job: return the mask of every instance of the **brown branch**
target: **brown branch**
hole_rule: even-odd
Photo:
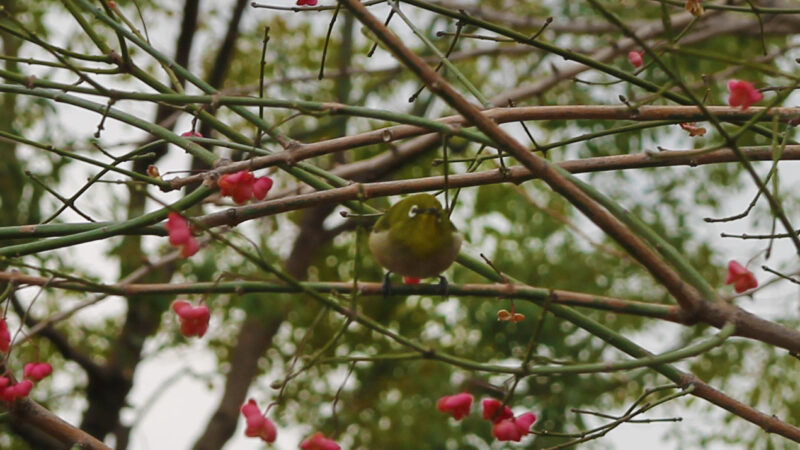
[[[427,134],[394,148],[392,152],[386,152],[371,158],[334,168],[331,172],[344,178],[361,181],[378,180],[397,164],[402,164],[426,152],[441,142],[437,134]],[[520,99],[539,94],[554,86],[562,81],[572,79],[576,75],[591,68],[579,63],[570,62],[558,67],[553,75],[541,78],[537,82],[530,85],[523,85],[500,94],[491,99],[492,104],[506,105],[509,99]],[[385,136],[380,129],[365,134],[373,133],[371,137],[360,143],[353,142],[352,146],[346,139],[365,139],[362,135],[339,138],[312,144],[306,144],[294,151],[306,151],[311,155],[316,149],[320,154],[352,148],[361,145],[367,145],[384,142]],[[605,46],[590,56],[599,61],[608,61],[634,48],[634,41],[624,38],[621,42],[626,45]],[[653,38],[663,33],[663,23],[656,22],[639,30],[638,35],[643,38]],[[700,34],[690,34],[682,42],[697,42],[716,36],[711,32],[719,28],[708,26]],[[687,25],[694,18],[689,14],[682,13],[670,18],[673,28]],[[260,167],[257,158],[254,166],[247,166],[243,164],[226,166],[225,170],[236,171],[254,167]],[[732,32],[741,31],[752,24],[739,23],[737,28],[725,30]],[[390,141],[415,135],[392,134]],[[703,20],[714,17],[718,12],[710,12],[704,16]],[[397,133],[403,133],[407,131],[398,127]],[[182,185],[183,181],[176,180],[177,186]]]
[[[349,180],[363,182],[380,180],[398,168],[431,150],[440,147],[443,140],[439,134],[435,133],[420,136],[394,147],[389,151],[384,152],[376,156],[330,169],[330,173]]]
[[[495,108],[482,111],[489,118],[498,123],[538,120],[623,120],[638,121],[673,120],[677,123],[701,121],[707,118],[697,106],[642,106],[633,111],[626,106],[582,105],[565,105],[563,106],[537,106],[506,108]],[[300,145],[288,152],[280,152],[270,155],[257,157],[225,165],[217,170],[221,173],[230,173],[242,170],[252,170],[280,164],[291,164],[314,157],[364,146],[384,143],[431,133],[429,128],[410,125],[398,125],[374,130],[351,136],[345,136],[317,142]],[[707,109],[718,116],[720,121],[745,121],[762,111],[762,107],[750,107],[746,113],[737,108],[722,106],[711,106]],[[771,108],[769,113],[765,114],[763,120],[770,121],[776,118],[786,123],[800,117],[800,108]],[[199,174],[170,180],[173,189],[201,182],[207,174]],[[469,122],[459,114],[438,119],[437,122],[455,126],[469,126]],[[332,112],[336,112],[336,103],[329,103]],[[439,139],[438,134],[434,134],[432,139]]]
[[[537,77],[537,81],[529,84],[524,84],[496,96],[489,101],[497,106],[507,104],[509,99],[518,100],[529,98],[542,93],[553,87],[562,81],[573,78],[584,71],[592,70],[589,66],[576,62],[569,61],[552,67],[554,72],[550,75]],[[758,26],[758,22],[752,18],[733,20],[727,15],[721,14],[717,11],[709,11],[699,19],[703,22],[698,31],[689,34],[680,41],[682,45],[697,43],[724,34],[743,33]],[[629,38],[617,40],[614,45],[606,46],[588,55],[593,59],[599,62],[607,62],[638,48],[636,42]],[[789,15],[780,15],[772,25],[770,31],[781,32],[789,32],[797,29],[797,20]],[[637,30],[637,35],[642,39],[652,39],[664,33],[663,23],[655,22]],[[694,19],[690,14],[682,13],[670,17],[671,24],[675,29],[685,27]],[[655,43],[652,48],[659,49],[665,44]]]
[[[154,262],[147,261],[141,266],[117,282],[120,285],[129,284],[141,279],[156,270],[171,270],[178,261],[183,259],[180,250],[174,250],[158,260]],[[79,311],[100,302],[108,297],[107,295],[99,295],[67,309],[60,310],[60,311],[40,320],[37,324],[29,329],[27,333],[27,339],[31,338],[46,328],[50,328],[54,324],[67,319]],[[211,239],[205,237],[197,239],[201,248],[205,247]]]
[[[284,319],[283,314],[279,309],[267,314],[249,314],[240,331],[236,346],[231,350],[230,371],[227,375],[223,396],[216,410],[209,421],[202,436],[195,442],[194,450],[211,450],[221,448],[232,436],[239,418],[239,408],[244,402],[250,385],[259,372],[257,362],[269,347]],[[320,232],[324,221],[333,209],[326,206],[307,210],[301,220],[301,229],[294,243],[292,251],[285,264],[288,271],[294,279],[305,279],[308,268],[320,247],[336,235]]]
[[[76,363],[87,372],[87,376],[97,376],[103,372],[102,367],[98,364],[87,354],[79,350],[70,344],[66,336],[51,327],[43,327],[40,332],[41,336],[48,340],[63,357]],[[32,313],[26,310],[19,301],[18,297],[13,292],[10,296],[11,303],[18,316],[24,318],[25,324],[29,329],[38,326],[40,321],[32,317]],[[46,286],[45,283],[40,286]]]
[[[179,35],[177,40],[174,61],[179,65],[185,67],[188,65],[189,58],[195,35],[197,28],[197,21],[199,9],[199,0],[186,0],[184,4],[182,21]],[[170,108],[163,106],[158,106],[164,110],[157,114],[160,118],[165,113],[169,112]],[[181,83],[185,83],[185,80],[178,78]]]
[[[288,192],[277,193],[274,198],[266,201],[238,207],[234,207],[194,218],[207,226],[234,225],[259,217],[326,204],[333,204],[361,198],[366,199],[394,195],[438,190],[444,188],[444,176],[434,176],[416,179],[356,184],[324,191],[292,195]],[[561,162],[554,165],[573,173],[581,173],[654,167],[679,166],[690,166],[739,161],[730,149],[721,149],[706,154],[700,155],[690,151],[666,151],[655,154],[637,154],[608,156]],[[449,188],[460,188],[500,183],[504,182],[517,183],[540,178],[525,167],[519,166],[510,166],[505,173],[498,170],[492,170],[447,176]],[[772,151],[768,147],[741,147],[750,160],[772,161]],[[800,159],[800,145],[787,146],[783,154],[784,159],[791,160]]]
[[[538,29],[545,25],[547,21],[539,16],[527,16],[514,12],[508,13],[495,10],[478,4],[450,1],[432,2],[453,10],[463,10],[473,16],[479,18],[505,24],[516,28],[520,27]],[[548,29],[559,33],[580,34],[618,33],[618,29],[611,24],[592,21],[581,21],[566,17],[562,17],[560,22],[558,17],[554,17],[552,23],[546,24]],[[637,21],[630,25],[634,28],[642,28],[654,22]]]
[[[499,301],[510,298],[546,301],[557,304],[595,308],[620,313],[631,313],[631,310],[640,308],[652,310],[652,314],[637,314],[687,324],[690,318],[679,307],[653,304],[566,291],[539,289],[521,285],[466,285],[450,285],[450,293],[455,296],[465,296],[474,295],[482,297],[489,295],[497,297]],[[291,288],[276,285],[274,290],[262,290],[253,284],[235,283],[181,283],[114,285],[103,287],[118,289],[112,293],[145,295],[150,292],[178,294],[183,293],[236,292],[242,293],[257,292],[289,292]],[[761,425],[768,431],[790,435],[793,429],[772,416],[768,416],[733,400],[689,374],[685,374],[681,382],[682,387],[695,386],[695,394],[700,396],[736,414]],[[53,281],[49,278],[32,276],[13,272],[0,272],[0,279],[21,284],[42,285],[49,281],[51,287],[67,289],[92,291],[93,287],[70,282]],[[404,295],[436,295],[441,293],[438,285],[409,285],[393,287],[394,293]],[[314,283],[314,289],[323,292],[336,291],[344,293],[352,292],[353,284],[348,282]],[[361,296],[382,296],[382,285],[378,283],[362,283],[357,286]],[[250,356],[257,355],[261,353],[251,353]]]
[[[233,8],[223,40],[218,49],[212,65],[207,76],[207,81],[213,88],[218,89],[222,86],[231,64],[232,59],[235,55],[235,43],[239,36],[239,27],[243,13],[248,3],[246,0],[237,0]],[[205,136],[210,136],[212,128],[209,124],[204,122],[201,126],[200,132]],[[203,169],[207,167],[193,157],[192,170]],[[202,181],[195,180],[192,184],[195,185]],[[212,107],[211,113],[214,112]]]
[[[706,313],[716,306],[715,311],[742,313],[739,309],[731,305],[727,308],[719,302],[713,304],[704,300],[694,288],[683,282],[678,274],[649,247],[615,218],[597,204],[562,174],[557,171],[546,161],[534,155],[466,100],[439,75],[423,62],[377,19],[357,0],[341,0],[349,10],[383,42],[398,59],[406,65],[435,93],[468,119],[502,148],[522,162],[533,174],[537,174],[555,191],[559,193],[614,239],[643,265],[675,298],[685,311]],[[722,394],[705,385],[697,394],[768,430],[800,442],[800,429],[763,414],[750,407]],[[732,318],[737,319],[737,330],[741,321],[753,331],[797,333],[798,332],[767,321],[757,322],[751,314],[747,319],[741,314],[734,314]],[[789,343],[800,347],[800,337]],[[772,333],[770,339],[781,338]],[[765,342],[782,345],[769,340]]]
[[[448,294],[457,297],[482,297],[493,298],[500,302],[511,299],[542,303],[548,301],[555,304],[584,307],[625,314],[632,314],[660,319],[688,325],[695,322],[691,317],[675,305],[662,305],[632,300],[568,291],[532,287],[524,285],[494,284],[449,284]],[[0,271],[0,281],[10,281],[22,285],[43,285],[49,281],[48,287],[83,292],[101,292],[113,295],[129,296],[228,293],[295,293],[300,291],[290,286],[246,281],[182,283],[158,283],[90,285],[69,281],[61,281],[48,278],[24,274],[15,271],[7,272]],[[392,295],[441,295],[441,287],[433,284],[391,286]],[[325,282],[307,283],[317,292],[346,294],[352,292],[353,282]],[[384,297],[382,283],[370,282],[357,282],[356,287],[361,297]]]
[[[75,446],[88,450],[110,450],[110,448],[89,434],[63,420],[48,410],[29,398],[23,398],[13,403],[9,409],[11,420],[16,426],[31,427],[50,436],[68,448]]]
[[[565,225],[571,232],[585,240],[588,244],[600,251],[620,260],[636,263],[630,255],[613,247],[594,240],[589,234],[576,224],[566,215],[554,209],[541,204],[534,199],[533,195],[524,188],[516,183],[511,187],[533,207],[541,211],[555,220]]]
[[[578,62],[569,61],[553,66],[553,74],[540,77],[535,82],[528,84],[523,84],[515,88],[497,95],[490,100],[492,104],[499,105],[508,104],[509,100],[516,101],[531,97],[548,90],[565,79],[571,79],[583,72],[591,69],[590,67]],[[615,45],[606,46],[592,53],[589,57],[599,62],[607,62],[638,47],[635,41],[629,37],[615,41]],[[655,22],[637,30],[637,35],[642,39],[651,39],[660,35],[664,32],[663,22]],[[690,14],[682,13],[670,17],[671,25],[676,28],[685,27],[695,18]],[[708,20],[711,14],[707,14],[700,20]]]
[[[239,28],[243,13],[248,3],[247,0],[237,0],[233,7],[230,19],[223,40],[218,49],[213,64],[210,69],[207,78],[208,83],[216,90],[221,87],[227,75],[236,52],[235,44],[239,37]],[[191,162],[191,171],[195,173],[207,170],[210,166],[198,158],[194,157]],[[200,133],[204,136],[211,136],[213,128],[209,122],[203,121],[200,126]],[[196,180],[187,186],[189,191],[196,188],[203,180]],[[212,115],[216,115],[216,107],[212,104],[208,111]]]
[[[440,139],[435,135],[425,135],[394,148],[392,152],[386,152],[371,158],[334,168],[331,173],[352,180],[365,181],[372,180],[371,175],[383,173],[397,163],[402,163],[417,157],[440,143]],[[556,66],[553,75],[536,77],[537,81],[527,85],[521,84],[492,98],[491,103],[498,105],[506,105],[509,98],[517,100],[541,94],[563,81],[572,80],[577,75],[592,68],[579,63],[568,62]],[[704,26],[700,32],[690,34],[681,41],[684,43],[695,43],[716,36],[715,31],[721,28],[716,26],[718,21],[714,16],[717,12],[709,12],[700,19],[714,18],[713,26]],[[606,62],[625,53],[634,47],[630,46],[623,47],[605,46],[590,55],[595,60]],[[655,23],[640,30],[636,33],[643,38],[653,38],[663,33],[663,24]],[[686,26],[692,19],[691,15],[679,14],[669,18],[673,27]],[[729,32],[741,32],[752,26],[752,23],[747,25],[740,23],[738,28]],[[782,20],[789,15],[781,15]]]
[[[411,69],[430,89],[507,152],[516,158],[535,175],[537,175],[555,191],[559,193],[614,239],[643,265],[658,280],[659,280],[685,310],[694,311],[702,300],[698,292],[691,286],[683,282],[679,275],[654,251],[632,232],[563,175],[554,169],[549,162],[529,152],[528,148],[524,146],[506,132],[495,122],[463,97],[439,74],[432,69],[404,45],[402,41],[373,16],[361,3],[354,0],[344,0],[348,9],[384,43],[398,59]]]
[[[176,44],[175,54],[174,59],[177,64],[184,67],[188,65],[189,58],[197,26],[197,17],[199,10],[199,0],[185,0],[184,4],[181,28]],[[134,161],[134,170],[138,172],[144,173],[149,165],[153,164],[167,152],[168,145],[164,143],[151,148],[150,152],[154,155],[152,158],[139,158]],[[169,105],[158,102],[154,122],[157,123],[162,123],[171,130],[174,126],[174,121],[178,116],[174,114],[173,107]],[[178,81],[183,84],[186,81],[178,77]]]
[[[117,337],[111,344],[110,354],[101,374],[89,376],[86,391],[88,405],[81,422],[81,428],[101,439],[110,433],[116,433],[118,450],[123,450],[127,447],[128,431],[120,424],[119,417],[133,383],[133,375],[141,358],[141,350],[147,338],[156,331],[166,302],[145,303],[133,298],[127,298],[128,307],[124,324]],[[174,61],[179,65],[187,66],[197,27],[197,17],[199,9],[199,0],[185,0],[181,28],[176,45]],[[141,236],[128,236],[123,241],[118,254],[121,275],[131,273],[138,269],[138,263],[147,259],[141,250]],[[131,187],[127,209],[127,217],[137,217],[144,213],[146,197],[138,188]],[[153,157],[135,159],[133,169],[138,172],[145,173],[149,165],[153,164],[167,152],[167,144],[163,143],[152,148]],[[159,102],[155,115],[155,123],[167,121],[172,114],[172,107]],[[166,267],[157,273],[150,273],[151,279],[166,280],[170,279],[174,268]],[[182,85],[185,80],[177,79]]]
[[[498,23],[502,23],[514,28],[523,27],[539,29],[547,22],[539,16],[523,16],[515,12],[508,13],[491,9],[481,5],[450,1],[433,2],[452,10],[463,10],[475,17]],[[565,17],[560,22],[558,17],[554,15],[552,23],[547,25],[547,29],[559,33],[578,34],[619,33],[619,28],[607,22],[602,23],[576,20]],[[738,19],[728,14],[721,20],[717,20],[702,27],[703,33],[707,32],[714,35],[718,35],[727,32],[740,31],[742,21],[748,21],[748,28],[752,28],[757,22],[751,17],[745,17]],[[768,34],[796,33],[797,20],[789,14],[777,15],[769,16],[773,23],[764,31]],[[660,21],[635,21],[625,22],[633,29],[648,29],[661,25]],[[748,31],[759,36],[762,32],[756,28]],[[782,7],[775,3],[774,7]],[[679,16],[670,18],[674,20]]]
[[[246,0],[238,0],[234,6],[226,32],[208,76],[207,80],[210,85],[216,88],[221,86],[230,67],[230,62],[233,58],[235,54],[235,44],[239,36],[239,27],[243,13],[248,3]]]
[[[491,103],[498,105],[507,104],[508,99],[519,100],[532,97],[542,93],[553,87],[562,81],[574,78],[581,73],[592,69],[588,66],[575,62],[567,62],[555,66],[552,75],[536,77],[538,81],[528,84],[524,84],[491,98]],[[682,45],[697,43],[724,34],[741,33],[754,28],[758,23],[753,19],[732,20],[727,16],[716,14],[706,13],[701,20],[708,20],[701,26],[699,31],[691,33],[681,40]],[[604,47],[592,53],[590,57],[599,62],[607,62],[637,48],[636,44],[633,40],[626,38],[620,40],[613,45]],[[777,33],[787,33],[797,29],[796,20],[789,15],[781,15],[771,27],[769,31]],[[640,28],[637,34],[643,39],[651,39],[663,33],[663,23],[655,22]],[[672,26],[678,28],[686,26],[691,20],[693,16],[686,14],[679,14],[671,17]],[[653,48],[660,49],[663,44],[655,44]]]
[[[479,48],[452,53],[448,59],[452,62],[474,58],[482,56],[501,55],[519,56],[531,54],[540,50],[531,47],[503,45],[489,48]],[[326,70],[322,79],[345,78],[361,75],[387,75],[398,74],[406,70],[402,65],[371,69],[350,67],[345,70]],[[265,80],[264,87],[299,82],[319,82],[318,73],[307,73],[302,75],[284,76]],[[251,84],[242,86],[227,88],[220,91],[220,95],[234,95],[238,96],[249,95],[258,91],[258,84]],[[435,63],[441,60],[437,57],[426,57],[425,61]]]
[[[775,433],[800,443],[800,429],[781,420],[776,416],[763,413],[750,406],[735,400],[718,390],[704,382],[692,374],[684,374],[679,383],[683,388],[694,387],[692,395],[702,398],[760,427],[767,433]]]
[[[216,410],[210,419],[203,433],[195,443],[193,450],[211,450],[220,449],[232,436],[239,418],[239,409],[245,401],[250,385],[259,372],[258,361],[270,346],[273,338],[282,323],[282,317],[265,318],[258,315],[249,314],[240,330],[235,347],[231,351],[230,362],[230,370],[227,375],[222,397]]]

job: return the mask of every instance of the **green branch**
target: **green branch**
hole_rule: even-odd
[[[162,208],[135,218],[112,225],[61,237],[8,246],[0,248],[0,257],[16,257],[60,248],[67,247],[129,233],[134,230],[154,224],[164,220],[170,211],[181,211],[198,203],[214,191],[203,184],[194,191],[166,208]]]

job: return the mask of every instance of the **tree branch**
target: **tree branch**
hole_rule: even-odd
[[[50,326],[40,329],[40,334],[49,341],[63,357],[76,363],[87,372],[87,377],[98,376],[104,373],[104,369],[92,359],[89,355],[79,351],[69,343],[68,338]],[[23,307],[15,293],[11,293],[10,299],[15,311],[19,317],[24,318],[26,326],[31,329],[37,326],[40,321],[32,317],[32,314]],[[41,285],[46,287],[46,283]]]
[[[68,448],[75,446],[88,450],[110,450],[110,448],[89,434],[64,421],[29,398],[16,400],[11,406],[10,413],[13,422],[25,426],[31,426],[62,443]]]
[[[548,162],[529,153],[527,149],[500,128],[453,89],[442,77],[423,62],[378,20],[357,0],[340,0],[366,26],[405,64],[433,91],[500,145],[502,149],[518,159],[533,173],[538,175],[555,191],[562,195],[613,238],[650,271],[652,275],[666,287],[684,309],[693,314],[701,308],[707,308],[708,304],[694,288],[684,283],[673,269],[633,233],[597,204],[560,172],[554,169]],[[750,407],[725,396],[725,409],[736,407],[739,415],[768,430],[777,432],[800,443],[800,429],[763,414]],[[706,395],[702,397],[714,402],[720,400],[709,386],[699,390]],[[667,371],[658,370],[673,379],[677,376],[675,369]],[[800,338],[792,344],[800,346]],[[778,324],[772,324],[773,328],[777,328]]]

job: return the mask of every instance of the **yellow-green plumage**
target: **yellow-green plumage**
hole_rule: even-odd
[[[378,262],[390,271],[406,277],[425,278],[437,276],[451,265],[457,256],[461,246],[462,238],[448,218],[446,212],[436,198],[428,194],[415,194],[404,199],[392,206],[378,221],[375,225],[369,239],[369,247]]]

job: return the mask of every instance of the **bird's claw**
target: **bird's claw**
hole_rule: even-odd
[[[381,291],[384,298],[388,297],[389,293],[390,293],[391,283],[390,278],[391,272],[387,272],[384,277],[384,278]]]
[[[449,287],[447,279],[444,276],[440,275],[439,278],[439,285],[441,292],[444,297],[448,297]]]

